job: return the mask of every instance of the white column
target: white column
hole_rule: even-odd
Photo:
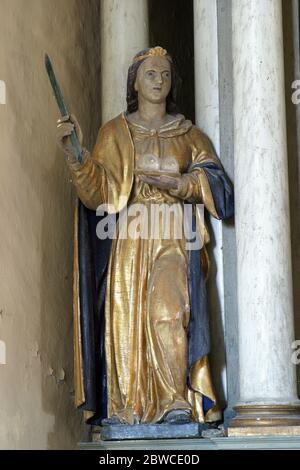
[[[196,123],[208,136],[211,140],[218,156],[220,156],[220,133],[219,110],[218,33],[217,6],[217,0],[194,0],[194,51],[195,73],[195,107]],[[224,338],[225,323],[224,312],[224,295],[222,241],[222,222],[211,217],[212,240],[211,259],[211,266],[210,281],[208,287],[209,303],[211,323],[212,351],[211,364],[214,380],[219,397],[226,397],[226,380]]]
[[[294,338],[291,265],[289,209],[284,82],[283,45],[281,0],[232,0],[233,50],[235,182],[238,292],[239,328],[240,402],[249,407],[257,405],[288,405],[297,402],[295,368],[291,359],[291,346]]]
[[[101,70],[102,92],[102,121],[103,123],[116,116],[126,108],[126,94],[127,72],[129,66],[132,58],[136,53],[148,47],[148,15],[147,0],[101,0]]]

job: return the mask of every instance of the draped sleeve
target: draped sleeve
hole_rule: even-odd
[[[100,204],[107,204],[108,200],[107,179],[105,169],[92,157],[85,151],[83,158],[83,163],[75,162],[67,162],[72,176],[72,182],[76,188],[77,194],[82,203],[89,209],[96,210]]]
[[[95,146],[91,156],[86,152],[84,156],[84,160],[82,164],[69,162],[69,166],[72,176],[72,180],[78,195],[85,206],[90,209],[96,210],[99,205],[103,204],[107,205],[107,212],[112,213],[116,213],[122,210],[127,203],[131,190],[133,182],[134,149],[129,129],[123,114],[121,114],[100,128]]]
[[[234,212],[234,199],[233,186],[220,161],[216,155],[208,138],[201,130],[194,126],[188,133],[189,142],[192,154],[192,162],[187,173],[182,175],[182,183],[177,191],[171,191],[179,197],[193,203],[202,203],[213,217],[220,219],[226,219],[232,217]]]

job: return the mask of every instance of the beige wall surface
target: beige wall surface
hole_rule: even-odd
[[[44,52],[50,55],[67,102],[80,121],[86,137],[85,145],[89,146],[94,140],[99,124],[100,109],[99,4],[98,0],[0,0],[0,75],[2,95],[0,102],[0,292],[0,342],[6,346],[6,365],[0,364],[0,449],[51,449],[74,448],[88,428],[82,424],[81,414],[73,408],[72,300],[72,260],[74,196],[63,156],[55,145],[55,128],[58,112],[44,68]],[[3,81],[6,87],[6,104],[1,104],[3,100]]]

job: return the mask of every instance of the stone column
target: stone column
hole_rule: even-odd
[[[235,182],[238,294],[239,328],[240,396],[240,402],[235,408],[237,415],[232,421],[228,430],[228,435],[300,434],[300,406],[297,400],[295,367],[292,361],[292,343],[294,339],[291,264],[289,207],[289,190],[288,185],[283,52],[281,0],[232,0],[232,28],[233,64]]]
[[[195,101],[196,123],[209,137],[213,143],[217,154],[220,158],[229,176],[233,179],[232,120],[232,98],[231,35],[230,31],[231,23],[231,10],[229,0],[194,0]],[[233,224],[227,224],[211,217],[210,224],[211,241],[208,246],[211,261],[210,278],[208,282],[208,289],[211,326],[212,349],[210,360],[214,383],[220,404],[224,406],[227,401],[229,407],[236,403],[238,378],[236,373],[237,367],[237,345],[236,322],[237,310],[236,306],[235,245],[235,234]],[[225,338],[231,348],[226,348]]]
[[[147,0],[101,0],[101,60],[102,102],[102,123],[104,123],[126,109],[126,94],[127,72],[129,66],[132,58],[137,52],[148,47],[148,13]]]
[[[220,154],[219,100],[218,48],[217,25],[217,0],[194,0],[194,46],[195,80],[195,113],[196,123],[209,137],[213,143],[217,154]],[[211,242],[209,246],[211,264],[210,279],[208,286],[208,292],[210,315],[210,321],[212,345],[212,352],[210,356],[210,363],[215,387],[221,404],[225,404],[227,386],[226,381],[224,335],[224,298],[223,275],[222,240],[222,227],[221,222],[211,217],[210,222]]]

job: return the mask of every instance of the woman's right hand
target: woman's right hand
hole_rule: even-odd
[[[82,131],[78,122],[74,115],[69,115],[71,116],[67,116],[60,118],[57,122],[57,129],[56,140],[58,145],[67,156],[70,161],[77,161],[70,138],[71,133],[75,130],[80,145],[82,148],[83,136]]]

